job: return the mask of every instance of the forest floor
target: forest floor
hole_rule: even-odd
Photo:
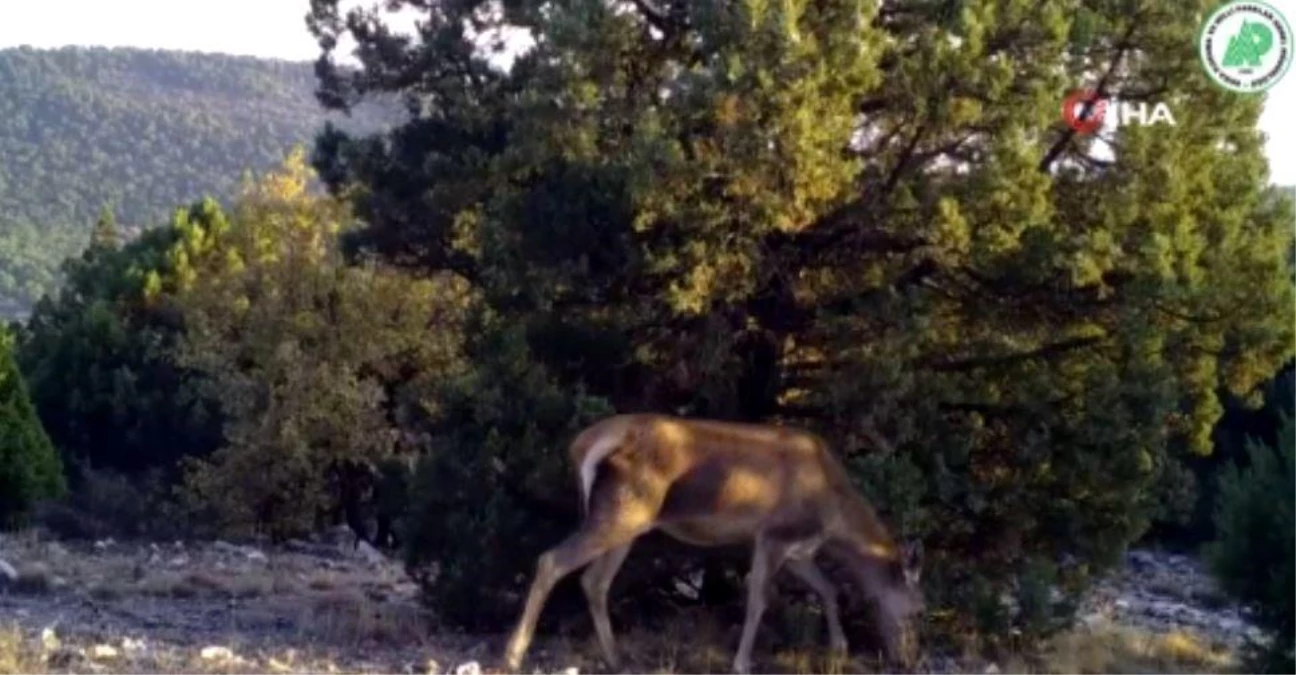
[[[399,564],[362,545],[359,549],[340,541],[293,542],[281,547],[250,547],[223,542],[169,543],[69,542],[30,532],[0,536],[0,673],[343,673],[489,673],[496,667],[502,636],[468,636],[438,630]],[[1096,589],[1076,628],[1051,641],[1039,659],[1004,658],[999,664],[969,655],[927,658],[926,672],[1218,672],[1232,668],[1236,648],[1250,628],[1236,610],[1226,606],[1191,559],[1144,551],[1131,554],[1128,568]],[[694,626],[665,634],[630,629],[618,637],[631,673],[728,672],[736,635]],[[592,636],[587,640],[556,638],[538,640],[528,657],[528,672],[577,674],[602,671]],[[791,651],[757,654],[756,668],[763,672],[870,672],[860,660],[834,660],[809,643]]]

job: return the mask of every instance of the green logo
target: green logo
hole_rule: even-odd
[[[1247,0],[1226,3],[1214,11],[1203,23],[1199,37],[1199,53],[1205,70],[1212,80],[1229,90],[1242,93],[1257,93],[1269,89],[1283,77],[1290,66],[1294,55],[1291,29],[1282,14],[1266,3]]]
[[[1261,64],[1261,57],[1273,48],[1273,31],[1260,22],[1245,21],[1237,34],[1229,38],[1228,44],[1222,64],[1226,68],[1258,68]]]

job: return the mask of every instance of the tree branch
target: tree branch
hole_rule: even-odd
[[[1199,316],[1187,314],[1171,308],[1160,302],[1154,302],[1153,305],[1158,311],[1171,317],[1195,324],[1208,324],[1218,322],[1226,318],[1220,315],[1204,316]]]
[[[898,454],[896,450],[895,445],[879,432],[874,422],[874,415],[871,413],[864,418],[859,427],[860,431],[884,454],[893,455]]]
[[[1130,22],[1129,26],[1117,44],[1117,51],[1108,67],[1099,80],[1094,90],[1096,98],[1101,98],[1106,96],[1109,84],[1131,46],[1130,41],[1138,24],[1137,17],[1133,17]],[[1053,164],[1061,155],[1078,131],[1068,126],[1059,138],[1047,152],[1038,165],[1038,170],[1043,173],[1050,172]],[[1092,110],[1093,100],[1086,102],[1082,114],[1087,115]]]
[[[978,369],[1013,365],[1025,361],[1036,359],[1043,359],[1100,344],[1108,339],[1104,336],[1090,336],[1057,342],[1024,352],[984,357],[976,357],[952,361],[940,362],[928,361],[925,366],[937,372],[962,372]]]
[[[666,11],[662,9],[650,0],[631,0],[632,3],[648,23],[653,27],[659,30],[665,35],[669,35],[673,28],[670,18]]]

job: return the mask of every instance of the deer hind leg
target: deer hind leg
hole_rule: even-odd
[[[752,566],[747,579],[748,594],[746,608],[746,614],[739,645],[732,668],[735,673],[744,674],[750,672],[752,650],[756,633],[767,604],[770,581],[777,572],[786,558],[788,550],[787,544],[759,537],[754,545]]]
[[[625,485],[610,481],[592,496],[587,517],[578,530],[561,543],[539,556],[535,575],[522,614],[505,652],[505,665],[510,671],[518,668],[532,639],[535,627],[546,600],[556,584],[570,573],[621,547],[627,547],[639,536],[652,528],[659,505]]]
[[[547,551],[539,557],[535,576],[526,601],[522,615],[505,651],[505,665],[510,670],[517,670],[532,639],[535,627],[543,607],[555,585],[569,574],[614,549],[629,544],[641,531],[628,533],[608,528],[590,528],[588,524],[557,546]]]
[[[631,544],[626,544],[612,549],[590,564],[581,577],[581,581],[588,603],[597,637],[607,665],[618,670],[620,665],[607,607],[607,597],[610,586],[631,548]]]
[[[814,591],[820,597],[828,623],[830,648],[836,653],[844,655],[848,649],[847,641],[840,620],[836,589],[811,559],[792,559],[787,562],[788,569]]]

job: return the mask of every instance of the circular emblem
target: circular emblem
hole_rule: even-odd
[[[1269,4],[1251,0],[1239,0],[1225,4],[1211,13],[1203,24],[1199,36],[1199,53],[1204,69],[1211,79],[1224,88],[1238,93],[1256,93],[1265,91],[1282,79],[1294,59],[1291,28],[1281,13]]]
[[[1062,105],[1062,116],[1067,125],[1077,132],[1084,134],[1094,133],[1103,126],[1108,103],[1107,99],[1098,96],[1096,91],[1084,89],[1074,91],[1068,94]],[[1089,104],[1087,114],[1085,110],[1086,104]]]

